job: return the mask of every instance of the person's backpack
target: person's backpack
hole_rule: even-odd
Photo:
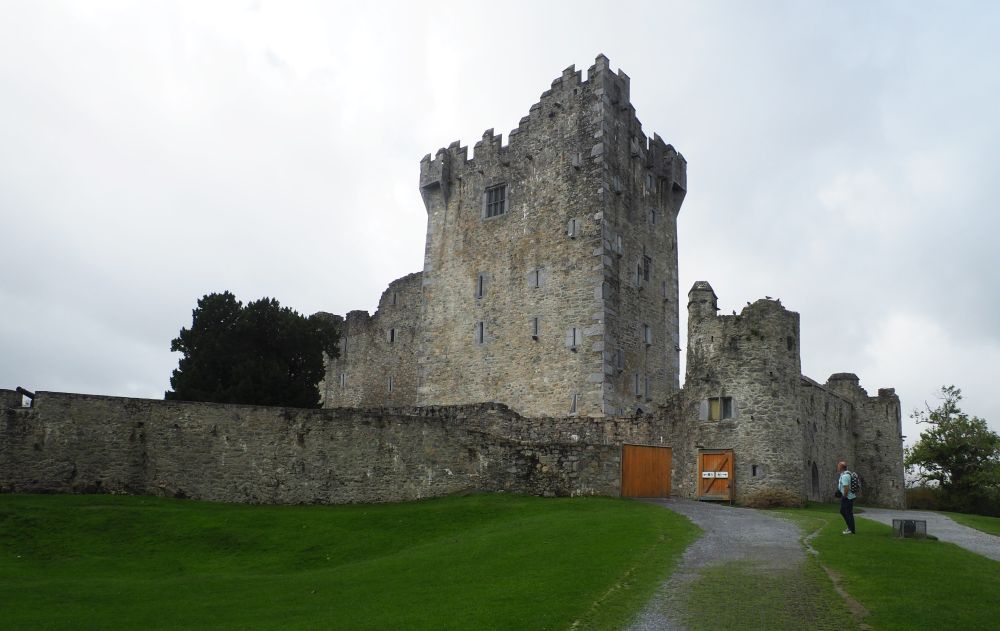
[[[861,490],[861,486],[860,479],[856,472],[847,471],[849,472],[851,477],[850,484],[850,492],[856,496],[860,494]]]

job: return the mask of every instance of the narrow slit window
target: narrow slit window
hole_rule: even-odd
[[[641,387],[640,378],[640,373],[634,373],[634,392],[635,396],[641,396],[641,392],[640,387]]]
[[[391,393],[393,391],[394,387],[394,380],[393,376],[390,375],[387,380],[387,391]]]
[[[647,256],[643,256],[642,265],[642,277],[644,281],[649,281],[651,277],[651,273],[652,263],[651,257]]]
[[[389,344],[393,344],[396,340],[396,329],[394,328],[390,328],[387,335],[387,339]]]
[[[530,272],[529,277],[529,283],[532,288],[540,288],[540,269],[535,269]]]
[[[650,346],[653,342],[653,337],[652,328],[647,324],[643,324],[643,341],[646,346]]]
[[[532,339],[537,340],[539,336],[539,317],[533,317],[531,326],[532,328]]]
[[[576,327],[572,327],[568,332],[567,341],[571,349],[576,350],[581,342],[581,334],[580,329]]]
[[[573,394],[571,398],[570,414],[576,414],[578,411],[578,394]]]
[[[485,339],[485,335],[484,322],[479,320],[476,325],[476,340],[477,344],[483,344]]]
[[[486,279],[485,274],[480,274],[477,276],[476,293],[476,298],[480,299],[484,297],[486,284]]]
[[[341,372],[339,378],[339,384],[341,388],[345,388],[346,387],[347,377],[346,373]]]

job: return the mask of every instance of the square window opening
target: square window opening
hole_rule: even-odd
[[[708,399],[709,409],[708,420],[719,420],[728,419],[733,417],[733,401],[732,397],[714,397]]]
[[[484,196],[485,208],[485,217],[488,218],[499,216],[505,214],[507,210],[507,201],[506,184],[500,184],[486,189]]]

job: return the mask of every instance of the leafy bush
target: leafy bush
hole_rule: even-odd
[[[922,486],[919,486],[905,489],[905,504],[907,509],[930,510],[941,510],[942,494],[940,487]]]
[[[989,516],[1000,516],[1000,490],[992,487],[987,487],[971,490],[966,489],[959,492],[954,489],[943,487],[919,486],[907,489],[905,493],[906,507],[910,509],[948,511]]]

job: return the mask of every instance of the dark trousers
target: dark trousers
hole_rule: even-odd
[[[840,513],[843,517],[849,530],[853,533],[855,530],[855,522],[853,512],[854,499],[849,499],[845,494],[841,499]]]

